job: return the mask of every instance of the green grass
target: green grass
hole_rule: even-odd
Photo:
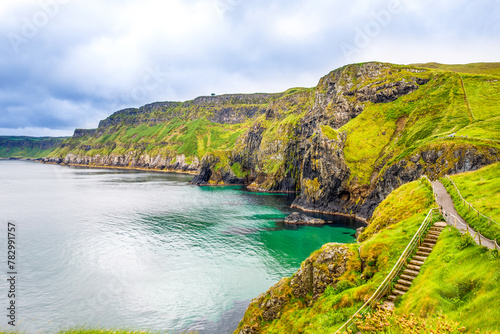
[[[211,122],[204,117],[187,121],[176,117],[168,122],[154,125],[142,124],[134,126],[123,125],[117,128],[108,129],[105,133],[98,137],[90,137],[82,139],[68,139],[65,147],[56,149],[51,155],[63,157],[70,152],[74,154],[91,155],[122,155],[135,150],[152,156],[157,155],[168,156],[175,159],[175,155],[185,155],[189,161],[196,157],[200,159],[207,153],[217,150],[229,150],[234,148],[238,137],[242,134],[250,123],[234,124],[222,124]],[[92,147],[89,152],[85,147]]]
[[[438,69],[448,71],[463,73],[481,74],[492,75],[500,76],[500,63],[496,62],[492,63],[481,63],[459,64],[452,64],[454,65],[435,63],[429,63],[411,64],[414,66],[426,68],[431,69]]]
[[[453,147],[500,148],[500,83],[495,77],[483,75],[462,75],[469,102],[476,121],[470,118],[461,83],[460,76],[454,73],[438,71],[430,71],[420,75],[429,77],[430,81],[412,93],[401,97],[390,103],[367,103],[363,112],[340,129],[348,134],[344,150],[345,158],[351,172],[351,182],[367,186],[389,166],[394,163],[430,148],[440,149]],[[400,80],[408,75],[405,70],[383,78],[388,81]]]
[[[352,173],[351,179],[357,178],[359,184],[370,184],[373,172],[378,173],[391,163],[411,155],[420,148],[441,136],[445,136],[469,125],[468,113],[464,103],[458,76],[438,73],[425,73],[430,80],[427,84],[421,86],[415,92],[401,97],[391,103],[367,103],[364,112],[340,129],[347,131],[348,135],[344,152],[347,163]],[[409,74],[397,74],[391,80],[401,80]]]
[[[461,194],[476,210],[500,223],[500,162],[475,171],[451,176]],[[489,220],[479,215],[473,210],[469,210],[469,207],[461,199],[452,183],[447,178],[442,178],[441,181],[451,196],[458,213],[475,229],[482,233],[485,237],[496,240],[500,244],[500,225],[493,222],[489,223]]]
[[[400,303],[396,305],[398,314],[406,314],[413,313],[422,317],[431,317],[440,313],[444,314],[450,319],[460,322],[466,329],[467,333],[475,333],[477,328],[482,333],[490,332],[495,333],[500,333],[500,310],[498,306],[500,294],[500,259],[497,252],[472,244],[464,248],[461,243],[462,237],[456,228],[447,227],[442,233],[433,251],[422,267],[420,274],[414,281],[410,291],[402,297]]]

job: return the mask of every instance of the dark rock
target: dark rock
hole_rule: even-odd
[[[96,133],[97,129],[75,129],[73,136],[73,138],[79,138],[87,136],[94,136]]]
[[[297,212],[294,212],[288,216],[284,219],[284,222],[288,224],[305,225],[320,225],[325,224],[325,221],[321,219],[317,218],[313,218]]]

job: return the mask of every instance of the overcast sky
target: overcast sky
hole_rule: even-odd
[[[72,135],[74,128],[95,128],[100,120],[125,107],[136,107],[156,101],[186,101],[201,95],[233,93],[279,92],[295,86],[312,87],[329,71],[350,63],[375,60],[403,64],[418,62],[464,63],[490,61],[500,61],[500,2],[496,0],[473,1],[451,0],[341,0],[100,0],[0,0],[0,97],[0,135]]]

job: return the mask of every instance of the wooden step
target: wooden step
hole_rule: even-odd
[[[402,278],[400,279],[404,279],[403,280],[411,282],[415,277],[416,276],[403,274],[399,276]]]
[[[413,264],[409,264],[408,263],[407,268],[413,270],[418,271],[420,270],[420,266],[412,265]]]
[[[426,258],[430,255],[431,255],[431,252],[424,250],[420,250],[414,255],[422,256]]]
[[[398,295],[404,295],[405,293],[405,291],[401,291],[401,290],[394,289],[393,292],[393,294]]]
[[[416,254],[413,258],[413,259],[421,261],[425,261],[426,257],[421,256],[417,255]]]
[[[423,261],[413,260],[412,259],[409,263],[413,265],[421,266],[425,263]]]
[[[416,255],[425,257],[426,258],[432,253],[426,252],[418,251]]]
[[[435,227],[431,227],[429,231],[439,232],[439,233],[443,231],[444,229],[445,228]]]
[[[439,237],[439,235],[431,234],[433,233],[428,233],[426,237],[426,239],[435,240],[437,240]]]
[[[435,245],[435,243],[431,243],[427,242],[424,241],[421,245],[421,247],[425,247],[430,248],[432,249]]]
[[[404,279],[399,279],[397,282],[400,284],[408,286],[411,286],[412,282]]]
[[[388,300],[392,301],[396,300],[397,296],[395,295],[390,295],[388,298]]]
[[[434,227],[443,228],[443,229],[448,226],[446,222],[436,222],[438,223],[434,223],[433,226]]]
[[[422,241],[424,242],[431,243],[435,245],[437,242],[437,238],[433,238],[428,236]]]
[[[440,236],[441,230],[429,230],[427,234],[428,235],[437,236],[438,238],[439,234]]]
[[[427,252],[429,255],[432,251],[432,248],[420,246],[418,249],[418,251]]]
[[[402,272],[406,275],[410,276],[414,276],[416,277],[419,273],[420,272],[409,269],[406,269]]]
[[[409,290],[409,286],[398,284],[396,284],[395,287],[396,289],[401,291],[406,292]]]

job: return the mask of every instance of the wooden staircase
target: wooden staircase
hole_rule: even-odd
[[[448,225],[444,222],[437,222],[431,227],[421,245],[418,247],[417,252],[410,261],[401,275],[388,299],[384,304],[384,308],[394,309],[394,305],[393,303],[397,297],[405,294],[409,289],[413,281],[420,271],[420,269],[426,259],[432,251],[442,230]]]

